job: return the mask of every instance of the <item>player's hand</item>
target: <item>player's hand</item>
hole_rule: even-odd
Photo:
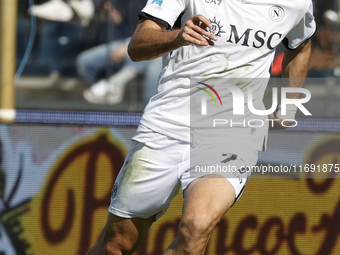
[[[202,15],[194,15],[186,22],[185,26],[179,34],[176,39],[181,45],[182,46],[186,46],[192,44],[198,45],[199,46],[203,46],[214,45],[213,41],[217,41],[217,36],[216,36],[212,33],[208,31],[208,28],[212,27],[212,25],[210,21]]]
[[[272,130],[276,130],[285,129],[289,127],[294,122],[286,121],[282,120],[275,116],[275,113],[273,113],[268,116],[271,121],[269,123],[269,129]],[[283,123],[284,125],[281,124]]]

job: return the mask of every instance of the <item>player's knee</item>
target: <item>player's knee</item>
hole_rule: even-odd
[[[122,255],[124,254],[122,250],[118,248],[114,248],[114,247],[110,245],[112,244],[107,244],[105,248],[105,254],[108,255]]]
[[[119,233],[107,227],[105,227],[104,234],[101,241],[102,241],[103,247],[107,255],[127,255],[132,254],[132,250],[134,246],[134,244],[130,239],[125,237]]]
[[[199,214],[195,215],[194,215],[183,217],[181,223],[180,227],[180,231],[184,238],[185,242],[202,241],[209,238],[211,232],[214,226],[212,221],[208,214]]]
[[[186,254],[202,254],[209,239],[211,231],[211,224],[204,216],[198,215],[197,216],[183,217],[180,224],[179,233],[179,245],[181,250]]]

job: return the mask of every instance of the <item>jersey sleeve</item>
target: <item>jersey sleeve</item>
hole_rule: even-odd
[[[313,14],[313,4],[311,3],[307,12],[302,19],[288,34],[283,41],[283,43],[287,49],[293,50],[297,48],[304,42],[313,36],[316,31],[316,23]]]
[[[142,10],[140,14],[141,17],[145,17],[149,19],[159,23],[163,25],[168,29],[173,27],[175,23],[182,13],[186,10],[187,0],[148,0],[147,4],[146,5]]]

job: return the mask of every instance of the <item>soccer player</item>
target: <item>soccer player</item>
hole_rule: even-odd
[[[305,78],[307,73],[311,47],[309,39],[315,32],[316,28],[311,0],[286,0],[277,2],[272,0],[150,0],[140,14],[141,18],[129,46],[129,53],[132,60],[139,61],[155,58],[164,55],[164,67],[160,76],[158,94],[152,98],[147,106],[124,164],[113,187],[107,222],[97,244],[87,254],[132,254],[137,248],[152,223],[165,213],[171,201],[181,186],[184,199],[183,210],[177,236],[163,255],[204,254],[211,233],[217,223],[241,195],[250,174],[241,172],[236,178],[226,178],[219,174],[212,175],[207,173],[198,177],[190,173],[192,154],[203,162],[212,160],[204,153],[210,150],[220,157],[220,161],[235,167],[256,165],[257,152],[264,149],[268,129],[236,128],[223,129],[222,133],[231,139],[226,143],[220,136],[221,132],[213,131],[208,133],[210,141],[215,141],[207,146],[201,138],[200,129],[192,130],[190,120],[190,99],[198,80],[207,85],[232,80],[240,88],[251,87],[254,92],[253,104],[264,110],[262,100],[266,84],[262,82],[270,77],[269,70],[275,53],[275,49],[282,41],[286,48],[283,64],[283,77],[289,78],[286,86],[295,87],[303,87],[303,79],[296,81],[292,78]],[[277,127],[281,127],[281,119],[291,119],[295,117],[296,107],[288,107],[286,117],[280,109],[270,116]],[[300,93],[289,93],[288,98],[298,98]],[[230,110],[224,114],[233,114]]]

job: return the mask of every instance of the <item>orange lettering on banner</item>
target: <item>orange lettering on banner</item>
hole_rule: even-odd
[[[90,137],[87,137],[71,146],[56,160],[45,186],[40,195],[33,199],[32,206],[33,207],[30,219],[37,222],[33,225],[40,226],[41,230],[34,234],[39,236],[38,240],[30,240],[33,242],[32,249],[35,254],[42,250],[49,250],[49,254],[85,254],[92,244],[99,236],[101,228],[104,226],[107,215],[107,208],[109,203],[111,190],[115,179],[124,161],[125,155],[125,147],[110,137],[107,131],[101,132]],[[32,228],[37,231],[37,227]]]

